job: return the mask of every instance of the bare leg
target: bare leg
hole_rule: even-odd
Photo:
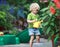
[[[31,35],[30,42],[30,47],[32,47],[34,38],[34,35]]]
[[[36,37],[36,42],[39,43],[40,43],[40,36],[38,34]]]

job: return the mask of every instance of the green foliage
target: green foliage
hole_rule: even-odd
[[[41,15],[44,22],[42,23],[42,26],[43,26],[43,30],[45,32],[45,34],[49,36],[49,38],[48,38],[49,41],[53,35],[55,35],[55,34],[58,35],[59,33],[56,32],[59,32],[58,23],[60,21],[56,20],[56,16],[58,16],[58,14],[60,14],[60,10],[59,11],[56,11],[57,13],[53,15],[50,13],[50,6],[53,6],[54,8],[56,8],[54,3],[50,2],[50,0],[49,0],[49,5],[47,3],[48,7],[45,7],[46,6],[45,3],[40,3],[39,0],[7,0],[8,3],[9,3],[9,5],[5,6],[3,4],[0,8],[2,11],[0,11],[0,26],[2,26],[5,27],[6,29],[11,29],[13,27],[12,21],[16,18],[10,14],[9,13],[7,10],[9,10],[10,9],[10,6],[9,5],[14,5],[15,7],[14,6],[15,14],[16,14],[17,11],[20,7],[23,7],[24,8],[24,12],[27,15],[29,11],[29,7],[32,2],[36,2],[40,4],[41,8],[40,12],[43,12],[40,14]],[[15,35],[17,32],[16,32],[17,30],[12,30],[12,34],[14,34]],[[42,8],[44,8],[42,9]],[[45,7],[45,8],[44,7]],[[56,9],[57,10],[57,9]],[[57,34],[56,33],[57,33]],[[57,36],[56,37],[57,37]],[[59,37],[59,36],[58,36]],[[55,40],[56,40],[56,39]]]
[[[19,1],[15,0],[7,0],[7,2],[11,5],[19,5],[26,4],[27,0],[17,0]]]
[[[52,37],[54,35],[58,35],[58,37],[56,36],[55,39],[55,40],[60,37],[59,36],[58,33],[59,35],[59,26],[58,28],[59,20],[55,17],[59,15],[59,12],[55,12],[57,13],[55,14],[51,14],[50,9],[50,7],[51,5],[56,8],[54,3],[50,2],[48,6],[48,7],[41,9],[41,13],[42,12],[44,13],[40,15],[42,15],[43,22],[44,21],[42,24],[43,28],[43,31],[45,31],[45,34],[49,36],[48,40],[50,40]],[[55,10],[57,11],[57,9]],[[58,9],[58,11],[59,11],[59,10]],[[56,33],[57,33],[58,34],[56,34]]]
[[[49,9],[48,8],[48,7],[47,6],[46,8],[39,10],[43,12]]]
[[[33,2],[38,2],[40,0],[33,0]]]
[[[0,26],[4,27],[6,29],[11,29],[13,26],[12,22],[14,18],[13,16],[8,13],[4,12],[5,11],[0,11]]]
[[[51,31],[51,27],[48,27],[46,31],[46,35],[47,34]]]
[[[56,43],[56,41],[60,38],[58,33],[57,35],[56,33],[56,38],[54,39],[54,43]]]
[[[1,11],[0,12],[0,19],[2,19],[6,17],[6,13]]]
[[[17,28],[12,28],[14,29],[10,30],[10,34],[15,35],[17,35],[19,32]]]

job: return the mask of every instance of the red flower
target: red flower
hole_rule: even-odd
[[[54,0],[54,3],[60,2],[58,0]]]
[[[60,3],[57,3],[56,6],[59,10],[60,8]]]
[[[54,0],[54,2],[55,4],[59,2],[60,2],[60,0]]]
[[[55,10],[51,5],[50,10],[50,12],[53,14],[55,14],[56,11]]]
[[[54,2],[57,8],[60,9],[60,0],[54,0]]]

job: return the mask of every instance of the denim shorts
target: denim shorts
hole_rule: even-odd
[[[30,37],[32,35],[40,35],[40,33],[39,29],[35,28],[30,28],[28,29]]]

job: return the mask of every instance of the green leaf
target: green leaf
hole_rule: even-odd
[[[50,12],[49,15],[50,17],[53,16]]]
[[[57,34],[54,40],[54,42],[55,44],[58,38],[59,38],[59,34]]]
[[[40,0],[33,0],[33,2],[38,2]]]
[[[30,4],[27,4],[23,6],[29,10],[29,8]]]
[[[4,18],[3,19],[6,17],[6,13],[2,11],[0,11],[0,18]]]
[[[41,18],[43,19],[43,20],[47,18],[48,15],[45,16]]]
[[[54,31],[52,31],[51,34],[52,37],[54,35]]]
[[[50,25],[53,26],[54,26],[54,22],[51,22]]]
[[[49,36],[48,41],[51,40],[51,36]]]
[[[51,38],[54,34],[54,31],[51,31],[49,34],[48,40],[51,40]]]
[[[60,29],[56,29],[56,32],[60,31],[58,30]]]
[[[41,9],[40,11],[44,12],[45,11],[49,9],[48,7]]]
[[[48,27],[46,31],[46,35],[47,34],[50,32],[51,28],[52,27]]]
[[[52,20],[52,23],[55,19],[56,18],[52,18],[51,22]]]
[[[46,22],[43,26],[47,26],[49,23],[50,22]]]
[[[44,13],[40,15],[44,16],[47,15],[45,14],[47,13]]]

